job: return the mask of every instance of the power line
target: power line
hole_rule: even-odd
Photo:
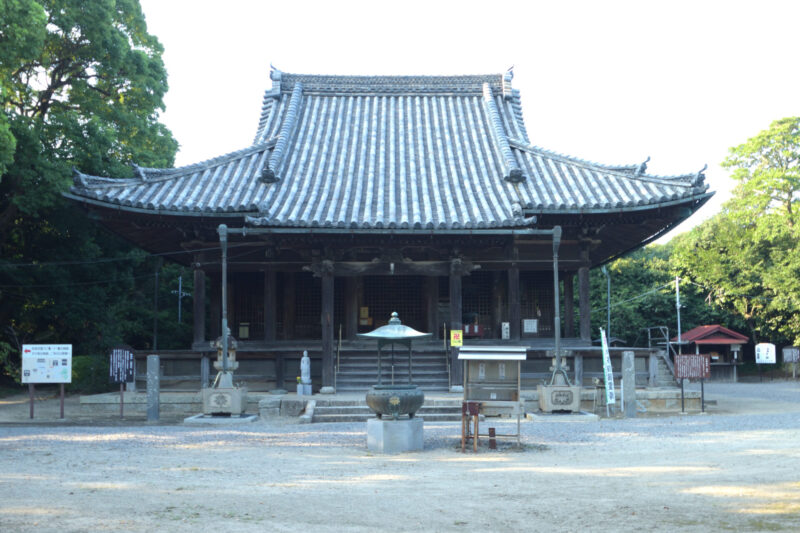
[[[146,253],[142,256],[134,257],[108,258],[84,261],[64,261],[46,262],[24,263],[0,263],[0,267],[12,268],[54,266],[67,266],[97,264],[138,260],[150,257],[163,257],[172,255],[176,255],[220,250],[222,247],[217,246],[213,247],[188,250],[180,250],[156,253]],[[249,243],[228,244],[229,249],[238,247],[249,246]]]

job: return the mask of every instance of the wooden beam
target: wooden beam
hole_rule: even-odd
[[[517,263],[512,261],[511,265],[508,271],[508,301],[509,309],[510,339],[519,341],[521,332],[521,309],[520,280],[519,267]],[[512,259],[518,258],[518,251],[516,247],[512,250]]]
[[[264,341],[271,341],[276,339],[277,305],[277,298],[276,293],[277,287],[275,271],[264,271]]]
[[[212,276],[210,276],[209,281],[211,283],[210,298],[210,332],[211,340],[215,340],[221,336],[220,330],[221,328],[221,276],[219,274]]]
[[[584,265],[578,269],[579,295],[580,331],[580,339],[591,341],[591,319],[590,296],[589,264],[588,257],[589,253],[588,248],[584,247],[581,251],[581,257],[585,260]]]
[[[295,274],[292,272],[282,272],[283,282],[283,338],[286,340],[295,339],[295,305],[296,297],[295,282]]]
[[[462,287],[463,263],[458,259],[454,259],[451,263],[451,270],[449,278],[450,320],[450,326],[451,330],[463,330]],[[451,386],[455,385],[462,386],[463,378],[463,366],[457,357],[459,351],[457,347],[451,347]]]
[[[333,319],[334,307],[334,277],[332,272],[324,272],[321,277],[321,295],[322,299],[321,306],[322,346],[322,387],[334,387],[334,355],[333,351],[334,337],[333,339],[334,331]]]
[[[358,324],[359,303],[358,296],[358,278],[353,277],[349,277],[344,279],[345,283],[344,297],[345,303],[345,330],[344,335],[347,340],[355,340],[357,332]]]
[[[567,272],[563,278],[564,298],[564,319],[565,337],[570,338],[574,337],[574,274],[571,272]]]
[[[501,338],[502,323],[504,320],[503,312],[504,308],[502,272],[497,271],[493,273],[492,282],[491,322],[493,335],[494,338]]]
[[[427,332],[433,333],[434,338],[437,338],[440,327],[438,320],[438,307],[439,285],[439,278],[435,276],[430,276],[425,278],[424,282],[425,284],[424,289],[425,293],[427,317]]]
[[[206,323],[206,299],[205,272],[200,268],[194,268],[194,275],[193,306],[193,343],[202,343],[206,341],[205,335],[206,335],[205,327]]]

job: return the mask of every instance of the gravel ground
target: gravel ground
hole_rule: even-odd
[[[800,531],[800,383],[774,382],[759,384],[707,384],[708,415],[608,419],[597,422],[522,422],[522,449],[502,440],[497,451],[487,449],[484,440],[478,454],[460,454],[459,423],[425,423],[425,451],[389,457],[367,452],[364,423],[299,425],[283,422],[220,428],[202,428],[177,425],[60,426],[10,422],[9,411],[23,407],[0,403],[0,515],[0,531],[193,531],[214,524],[228,531],[298,530],[333,531],[456,531],[460,530],[591,531],[727,531]],[[494,425],[500,434],[514,432],[517,424],[488,420],[481,429]]]

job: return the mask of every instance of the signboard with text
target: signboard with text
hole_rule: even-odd
[[[783,359],[784,363],[795,363],[800,362],[800,348],[796,347],[783,347]]]
[[[22,383],[36,384],[59,383],[71,383],[72,345],[26,345],[22,345]]]
[[[757,364],[776,364],[776,352],[775,345],[770,343],[758,343],[755,348],[755,359]]]
[[[675,356],[675,362],[674,367],[676,379],[706,379],[710,378],[710,356],[707,354],[683,354]]]
[[[451,330],[451,340],[450,344],[454,347],[458,347],[463,346],[463,334],[462,330]]]
[[[135,361],[133,352],[129,347],[120,346],[112,349],[110,354],[109,375],[110,382],[118,384],[123,383],[133,382],[135,377],[134,370]]]
[[[602,353],[605,384],[606,398],[607,405],[613,405],[615,402],[615,394],[613,376],[613,369],[611,364],[610,353],[606,336],[606,332],[601,328]]]

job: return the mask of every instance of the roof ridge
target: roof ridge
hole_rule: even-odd
[[[554,159],[617,174],[622,177],[657,183],[666,181],[668,185],[676,185],[676,182],[686,182],[685,186],[699,186],[703,181],[706,166],[697,173],[676,175],[661,175],[645,174],[644,171],[650,158],[639,164],[627,165],[608,165],[571,156],[526,143],[514,138],[508,138],[509,143],[513,148],[545,156]]]
[[[276,90],[287,93],[292,91],[295,83],[302,83],[306,91],[324,91],[328,92],[341,91],[351,92],[369,88],[370,92],[388,91],[393,92],[399,91],[420,92],[424,91],[457,93],[466,91],[481,93],[484,84],[488,82],[493,89],[510,91],[510,80],[504,80],[504,73],[449,75],[334,75],[287,73],[274,69],[271,74],[273,85],[268,93],[274,94]]]
[[[222,165],[235,159],[246,156],[259,151],[268,149],[275,145],[277,139],[273,138],[260,143],[199,162],[178,167],[167,168],[149,167],[141,167],[137,165],[132,165],[136,176],[132,178],[112,178],[81,173],[78,169],[73,169],[73,181],[75,185],[85,188],[95,188],[130,185],[142,183],[151,183],[167,181],[181,177],[189,172],[193,172]]]

